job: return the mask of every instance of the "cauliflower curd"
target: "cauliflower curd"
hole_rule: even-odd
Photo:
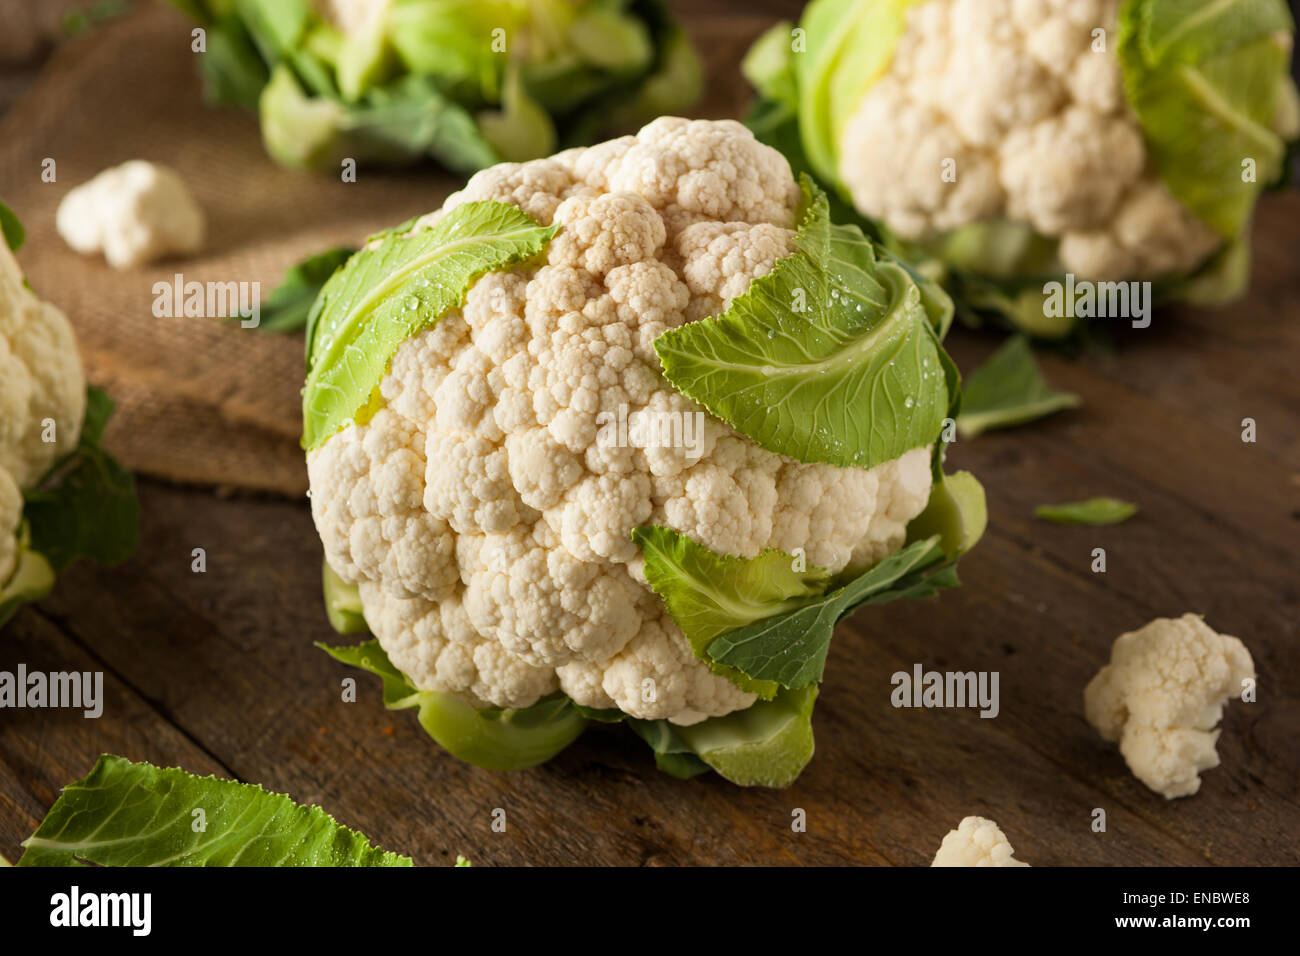
[[[1200,789],[1200,772],[1220,765],[1216,745],[1220,731],[1216,729],[1228,700],[1241,696],[1247,682],[1256,677],[1252,657],[1240,639],[1215,632],[1197,615],[1188,613],[1177,619],[1160,618],[1115,640],[1110,660],[1084,688],[1086,718],[1106,741],[1116,742],[1132,773],[1148,787],[1169,799],[1195,794]]]
[[[15,569],[18,553],[16,536],[23,514],[22,491],[37,483],[58,458],[76,444],[85,411],[85,381],[71,324],[59,308],[38,298],[24,282],[18,262],[6,244],[0,240],[0,590]]]
[[[119,269],[136,268],[173,255],[195,254],[202,245],[206,228],[204,213],[177,172],[165,166],[141,160],[131,160],[109,169],[69,191],[60,203],[56,215],[56,229],[69,246],[81,254],[103,253],[110,266]]]
[[[24,605],[47,595],[59,571],[81,556],[113,565],[132,554],[138,543],[139,506],[132,476],[98,445],[115,406],[105,390],[86,384],[71,323],[59,308],[39,298],[26,283],[14,254],[26,237],[16,215],[0,200],[0,358],[0,629]]]
[[[1115,47],[1119,0],[930,0],[908,9],[904,29],[885,74],[870,87],[843,125],[838,172],[861,214],[880,219],[903,239],[918,240],[977,221],[1003,219],[1029,224],[1038,234],[1060,240],[1059,255],[1064,271],[1092,280],[1148,278],[1192,270],[1217,249],[1223,238],[1189,212],[1164,186],[1149,162],[1142,129],[1125,96]],[[950,159],[956,179],[947,181],[938,173]]]
[[[699,447],[621,447],[600,438],[603,417],[640,411],[693,416],[702,409],[666,382],[652,343],[663,331],[718,313],[792,250],[800,190],[785,159],[736,123],[663,118],[633,135],[524,164],[500,164],[477,174],[431,218],[476,199],[515,204],[543,225],[561,225],[541,260],[482,276],[471,287],[464,305],[399,347],[380,386],[382,405],[366,423],[350,425],[308,454],[312,511],[329,563],[344,580],[358,584],[366,621],[391,660],[417,688],[455,693],[477,707],[525,707],[558,688],[582,705],[687,725],[745,708],[756,699],[700,661],[644,577],[642,557],[629,535],[637,525],[663,524],[720,553],[748,557],[775,547],[833,571],[866,567],[902,548],[907,523],[924,509],[931,492],[931,451],[924,445],[869,470],[802,462],[768,451],[707,414]]]
[[[1025,867],[1030,865],[1014,858],[1014,849],[999,826],[992,820],[976,816],[968,816],[961,821],[958,828],[947,833],[930,867]]]

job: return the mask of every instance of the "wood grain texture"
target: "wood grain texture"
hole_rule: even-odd
[[[960,568],[964,586],[935,600],[885,605],[860,614],[837,631],[815,716],[817,756],[794,786],[785,791],[741,790],[711,776],[684,783],[656,773],[645,745],[620,728],[595,728],[551,764],[525,773],[494,774],[458,763],[428,740],[411,714],[383,710],[376,681],[360,676],[360,701],[343,703],[339,683],[351,672],[311,646],[334,638],[321,611],[319,549],[306,501],[233,496],[142,480],[143,544],[139,555],[115,570],[72,567],[42,605],[22,611],[0,637],[0,669],[104,669],[106,714],[94,721],[61,711],[0,713],[0,852],[12,860],[63,784],[85,774],[102,751],[254,781],[322,806],[381,845],[427,864],[446,864],[461,852],[477,864],[927,864],[947,831],[970,813],[998,820],[1023,859],[1035,865],[1300,864],[1300,633],[1300,375],[1300,195],[1269,196],[1257,217],[1254,287],[1248,300],[1216,313],[1160,310],[1150,330],[1115,330],[1113,352],[1041,359],[1051,383],[1081,393],[1085,406],[1037,424],[956,443],[949,466],[974,470],[989,491],[990,529]],[[1247,642],[1260,675],[1260,702],[1228,706],[1218,749],[1222,760],[1195,797],[1169,802],[1145,789],[1082,719],[1082,688],[1106,659],[1114,637],[1155,617],[1190,611]],[[889,675],[916,663],[931,669],[998,670],[1002,712],[993,720],[970,711],[894,709]],[[722,22],[718,3],[684,11],[707,44],[717,88],[709,113],[723,116],[744,101],[734,62],[779,5],[752,4],[746,17]],[[1142,512],[1126,524],[1107,528],[1061,527],[1032,519],[1034,505],[1104,494],[1134,500]],[[967,372],[989,355],[1001,337],[957,328],[948,347]],[[1088,570],[1094,546],[1107,549],[1108,573]],[[1108,832],[1090,832],[1093,808],[1107,810]],[[1245,416],[1258,422],[1258,443],[1240,441]],[[190,571],[194,547],[206,550],[207,572]],[[807,833],[790,830],[795,809],[807,811]],[[506,810],[506,833],[490,829],[495,808]]]

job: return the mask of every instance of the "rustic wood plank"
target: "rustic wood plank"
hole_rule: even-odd
[[[14,674],[20,661],[33,671],[104,671],[102,717],[89,719],[80,711],[42,709],[5,710],[0,721],[0,853],[13,863],[22,855],[21,841],[31,835],[62,787],[88,773],[101,753],[111,752],[135,759],[182,766],[194,773],[229,775],[226,768],[208,752],[176,729],[99,657],[84,648],[36,610],[25,609],[6,627],[0,641],[0,669]]]
[[[1210,427],[1214,431],[1239,443],[1244,416],[1257,419],[1258,443],[1249,450],[1275,459],[1293,471],[1300,470],[1300,381],[1294,362],[1300,351],[1300,324],[1295,321],[1298,307],[1296,265],[1300,260],[1300,232],[1293,225],[1300,217],[1300,192],[1291,190],[1266,197],[1259,208],[1254,233],[1254,268],[1250,296],[1223,309],[1205,310],[1176,306],[1157,307],[1149,329],[1134,329],[1121,322],[1098,321],[1113,349],[1111,354],[1087,354],[1086,360],[1064,361],[1048,356],[1043,360],[1048,370],[1078,368],[1167,404],[1172,412]],[[983,339],[983,349],[963,336],[957,340],[959,350],[971,349],[965,368],[973,368],[1001,338],[990,336]],[[1073,387],[1062,381],[1057,387]]]

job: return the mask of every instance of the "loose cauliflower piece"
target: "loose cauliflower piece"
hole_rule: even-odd
[[[1124,97],[1114,41],[1120,0],[928,0],[907,10],[905,29],[885,74],[868,88],[857,108],[846,118],[840,138],[838,173],[860,213],[882,220],[903,239],[917,240],[978,221],[1005,219],[1028,224],[1040,234],[1059,240],[1063,270],[1089,280],[1143,279],[1195,269],[1220,245],[1222,238],[1175,200],[1150,166],[1140,124]],[[938,173],[947,159],[953,162],[956,182],[943,181]],[[1105,30],[1105,49],[1094,50],[1093,30]]]
[[[0,240],[0,587],[14,570],[16,555],[16,534],[22,515],[22,490],[33,486],[59,457],[76,445],[85,411],[85,382],[73,331],[64,313],[52,304],[42,301],[26,286],[16,258],[4,242]]]
[[[1196,793],[1200,786],[1199,772],[1216,767],[1220,763],[1215,747],[1220,731],[1214,729],[1228,700],[1241,694],[1244,682],[1256,676],[1252,658],[1239,638],[1216,633],[1197,615],[1189,613],[1177,619],[1159,618],[1140,629],[1120,636],[1113,645],[1110,662],[1086,686],[1084,694],[1086,717],[1106,741],[1116,742],[1130,769],[1146,786],[1170,799]]]
[[[976,816],[968,816],[961,821],[958,828],[947,833],[932,863],[931,867],[1021,867],[1030,865],[1013,858],[1014,850],[1003,832],[994,821]]]
[[[869,470],[800,462],[766,450],[704,411],[665,381],[652,343],[662,332],[719,312],[791,250],[800,191],[784,158],[737,123],[663,118],[628,137],[522,164],[502,164],[479,173],[426,222],[465,202],[491,199],[516,205],[544,224],[563,224],[540,263],[486,275],[474,282],[463,306],[399,347],[380,386],[384,407],[365,424],[350,426],[307,455],[313,515],[330,564],[347,581],[358,583],[366,620],[390,659],[420,689],[455,693],[478,707],[526,707],[558,688],[582,705],[686,725],[746,708],[756,699],[700,662],[644,577],[643,560],[629,534],[638,525],[663,524],[718,552],[753,558],[766,548],[804,549],[808,561],[835,571],[868,565],[902,548],[906,524],[924,509],[931,489],[930,452],[923,446]],[[619,447],[601,440],[601,416],[621,410],[702,415],[703,429],[691,447]]]
[[[57,230],[70,247],[82,254],[103,253],[110,266],[120,269],[134,268],[176,254],[193,254],[201,247],[205,231],[205,216],[179,175],[168,167],[141,160],[132,160],[106,170],[69,192],[59,205],[56,217]]]

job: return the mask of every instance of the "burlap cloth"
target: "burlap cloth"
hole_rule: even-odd
[[[66,310],[76,330],[88,379],[107,388],[119,405],[105,442],[130,469],[168,479],[300,495],[306,490],[305,466],[299,444],[303,371],[302,336],[270,334],[211,319],[154,317],[152,285],[182,272],[186,281],[257,281],[265,298],[290,264],[329,246],[358,243],[366,235],[437,207],[460,182],[431,166],[400,173],[361,170],[355,183],[276,168],[263,151],[255,117],[236,110],[207,108],[202,99],[188,21],[170,8],[147,2],[129,16],[96,29],[58,49],[32,89],[0,121],[0,194],[24,222],[29,238],[18,256],[34,290]],[[128,271],[113,270],[101,259],[74,254],[55,233],[55,210],[67,191],[109,166],[134,158],[154,160],[177,168],[208,215],[208,238],[201,255]],[[771,16],[695,18],[685,11],[686,22],[708,63],[708,99],[696,115],[737,116],[748,95],[736,68],[743,51]],[[41,182],[42,160],[56,161],[57,181]]]

